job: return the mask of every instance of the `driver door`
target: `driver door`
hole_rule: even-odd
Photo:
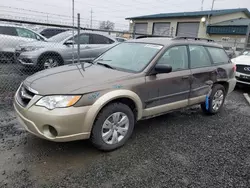
[[[172,110],[188,106],[188,102],[191,86],[191,72],[189,68],[188,53],[186,46],[175,46],[166,50],[163,56],[158,60],[157,64],[168,65],[172,66],[172,72],[168,73],[153,75],[146,77],[146,84],[148,89],[149,87],[147,100],[145,102],[146,109],[145,110],[145,115],[148,116],[163,113]]]

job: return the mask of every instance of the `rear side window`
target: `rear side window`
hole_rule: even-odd
[[[92,44],[111,44],[115,42],[110,39],[104,36],[96,34],[91,34],[92,38]]]
[[[0,34],[13,36],[17,36],[17,33],[14,27],[10,27],[6,26],[8,27],[4,26],[0,26]]]
[[[88,34],[80,34],[79,39],[79,43],[84,45],[85,44],[90,44],[90,35]],[[74,40],[77,45],[78,41],[78,35],[76,35],[74,39]],[[69,39],[72,40],[72,39],[73,38]]]
[[[225,51],[223,49],[219,48],[210,47],[206,47],[208,50],[212,58],[214,64],[218,64],[227,63],[229,62],[229,58]]]
[[[203,46],[190,45],[189,47],[190,51],[191,68],[198,68],[211,66],[211,61],[209,55],[206,50]]]

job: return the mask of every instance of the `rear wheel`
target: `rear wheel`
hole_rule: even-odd
[[[209,97],[209,99],[207,104],[206,106],[206,102],[202,103],[201,105],[202,111],[206,113],[207,114],[214,114],[218,113],[221,109],[223,105],[225,100],[226,94],[225,88],[221,85],[219,84],[217,84],[213,86],[211,94]]]
[[[118,148],[124,145],[128,139],[129,139],[132,134],[134,127],[134,115],[131,109],[126,105],[122,103],[114,103],[105,107],[98,115],[94,124],[91,135],[91,141],[95,147],[99,148],[98,149],[106,151],[110,151]]]

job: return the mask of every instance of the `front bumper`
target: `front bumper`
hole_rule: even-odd
[[[236,77],[237,83],[246,84],[246,85],[250,85],[250,79],[248,80],[249,79],[244,79],[240,78],[241,75],[244,76],[250,77],[250,74],[246,74],[238,72],[236,72]]]
[[[21,106],[15,97],[14,103],[14,107],[19,121],[24,127],[28,131],[33,134],[41,138],[57,142],[64,142],[77,140],[88,139],[90,136],[90,127],[84,125],[85,117],[90,107],[91,106],[82,107],[78,107],[60,108],[52,110],[49,110],[43,107],[32,105],[28,105],[27,108]],[[54,127],[53,131],[50,127]],[[54,129],[56,131],[56,135],[55,133]]]
[[[21,64],[25,66],[36,66],[38,61],[39,54],[36,54],[36,52],[28,52],[16,51],[15,54],[16,61]]]

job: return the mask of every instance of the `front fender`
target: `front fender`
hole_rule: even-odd
[[[135,104],[137,109],[137,115],[136,119],[139,120],[142,118],[142,104],[141,100],[137,94],[129,90],[114,90],[116,91],[112,91],[105,94],[95,101],[95,102],[90,108],[88,112],[85,117],[84,124],[84,126],[88,127],[88,132],[91,132],[92,128],[92,127],[97,116],[100,111],[105,105],[114,100],[121,98],[128,98],[134,101]]]

